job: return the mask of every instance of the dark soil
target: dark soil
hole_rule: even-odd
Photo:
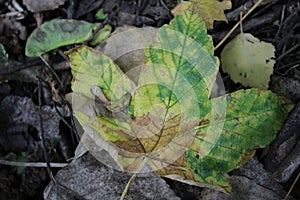
[[[0,160],[35,162],[44,162],[48,161],[66,163],[73,155],[78,142],[75,132],[72,128],[72,116],[68,115],[55,113],[56,109],[62,113],[68,110],[67,102],[63,100],[63,96],[71,91],[71,77],[70,69],[62,52],[74,46],[69,46],[54,50],[48,53],[48,60],[62,81],[61,87],[39,58],[29,58],[24,55],[26,41],[31,32],[37,27],[37,22],[42,22],[57,18],[81,19],[90,22],[99,22],[104,24],[111,24],[114,28],[125,25],[131,25],[139,27],[148,26],[159,27],[169,22],[173,17],[170,11],[177,4],[177,0],[112,0],[108,1],[100,0],[70,0],[55,9],[42,11],[38,13],[34,13],[23,4],[24,0],[10,1],[0,0],[0,42],[4,47],[8,55],[8,59],[0,53]],[[281,96],[291,99],[295,104],[299,104],[300,94],[300,8],[298,0],[290,0],[284,1],[275,0],[261,4],[243,23],[243,30],[254,35],[261,40],[273,43],[276,49],[276,62],[269,89]],[[22,167],[0,165],[0,199],[23,199],[43,199],[43,190],[50,181],[49,172],[46,168]],[[215,22],[213,28],[208,31],[213,36],[214,44],[218,44],[225,35],[239,20],[240,11],[245,12],[253,5],[252,1],[242,0],[232,0],[234,8],[226,11],[228,22]],[[286,156],[297,143],[300,137],[299,117],[299,109],[294,115],[294,121],[286,127],[288,138],[282,137],[280,145],[291,138],[290,148],[284,152]],[[175,192],[184,199],[196,199],[195,194],[189,193],[189,189],[184,189],[187,185],[167,181],[174,188]],[[241,84],[234,83],[229,76],[221,71],[227,93],[244,88]],[[270,152],[261,150],[256,154],[260,161],[268,166],[270,172],[274,166],[268,157]],[[299,170],[298,168],[284,185],[285,189],[288,191]],[[101,8],[107,15],[107,19],[103,21],[95,19],[95,15]],[[292,193],[294,197],[300,199],[298,183]],[[48,126],[41,131],[39,122],[44,120]],[[3,103],[8,97],[13,99],[11,105]],[[224,43],[215,53],[219,58]],[[47,110],[41,119],[39,108]],[[237,29],[230,37],[227,42],[241,31]],[[16,3],[24,10],[17,10]],[[275,152],[279,147],[269,148]],[[57,169],[52,168],[52,174],[56,173]],[[29,106],[25,111],[22,106]],[[44,151],[49,155],[45,158]],[[41,136],[42,131],[45,136]],[[52,121],[48,119],[57,119]]]

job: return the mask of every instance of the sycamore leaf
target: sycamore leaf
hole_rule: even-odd
[[[275,58],[275,48],[272,44],[261,41],[248,33],[238,35],[227,44],[224,48],[221,54],[222,67],[223,71],[228,73],[234,82],[239,82],[243,85],[247,87],[256,87],[263,88],[267,89],[271,74],[273,73],[273,67],[275,63],[274,56]]]
[[[220,2],[219,0],[192,0],[190,1],[184,1],[180,3],[172,10],[172,14],[175,15],[181,14],[186,11],[190,11],[194,13],[198,13],[205,22],[207,28],[211,28],[213,24],[213,21],[226,21],[226,17],[224,13],[224,10],[229,9],[231,9],[232,5],[230,0],[224,0]]]
[[[238,168],[249,160],[255,153],[254,149],[264,147],[270,143],[276,136],[276,131],[280,129],[286,117],[288,112],[291,108],[290,106],[284,107],[285,102],[279,99],[276,95],[269,91],[258,89],[249,89],[247,90],[241,90],[218,98],[212,99],[212,102],[220,102],[225,100],[227,102],[226,117],[225,116],[222,132],[216,140],[213,136],[215,130],[212,130],[210,137],[208,134],[210,128],[215,126],[215,124],[210,124],[206,122],[211,118],[211,113],[202,120],[198,129],[194,142],[189,148],[183,157],[174,162],[172,166],[164,168],[157,173],[172,178],[172,174],[180,175],[191,180],[195,180],[200,182],[223,187],[226,191],[230,191],[231,188],[224,174]],[[205,151],[206,148],[210,148],[210,152]],[[220,123],[221,121],[217,120],[213,123]],[[195,184],[191,182],[186,181],[184,182]]]
[[[98,24],[94,24],[83,21],[78,20],[66,19],[54,19],[41,25],[41,27],[34,30],[27,40],[26,44],[25,55],[30,57],[39,56],[49,51],[61,46],[72,44],[76,44],[81,43],[87,40],[91,35],[93,31],[97,28]]]
[[[127,93],[131,93],[135,86],[133,82],[121,71],[117,65],[115,65],[111,59],[100,52],[88,47],[84,46],[79,46],[67,52],[70,58],[70,64],[72,67],[72,72],[74,79],[73,78],[72,89],[73,91],[84,95],[89,98],[93,98],[97,97],[99,101],[105,104],[108,102],[117,102]],[[101,89],[101,91],[97,90],[97,87]],[[95,88],[92,86],[98,86]]]
[[[79,93],[90,101],[96,100],[95,105],[100,102],[110,114],[100,112],[96,105],[94,112],[85,112],[84,106],[88,103],[83,103],[79,106],[73,103],[76,116],[84,127],[89,127],[100,134],[102,147],[110,153],[112,148],[116,150],[112,153],[113,158],[125,172],[138,172],[145,164],[162,176],[197,185],[211,185],[229,193],[231,188],[226,178],[226,173],[239,167],[250,159],[257,148],[264,147],[272,141],[276,132],[281,126],[290,108],[283,106],[284,102],[280,101],[272,92],[257,89],[243,90],[224,96],[210,99],[211,90],[217,74],[219,65],[218,59],[213,56],[213,47],[211,37],[207,35],[205,25],[199,16],[190,12],[184,12],[173,19],[170,24],[160,28],[156,40],[145,49],[146,64],[141,66],[138,80],[135,84],[115,65],[111,59],[99,51],[83,46],[75,48],[67,53],[70,58],[73,77],[72,88],[75,93]]]

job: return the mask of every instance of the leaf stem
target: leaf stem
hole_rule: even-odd
[[[254,6],[242,17],[240,21],[235,24],[235,25],[225,36],[218,44],[215,48],[214,50],[218,49],[228,38],[239,25],[250,13],[252,13],[255,8],[259,6],[258,5],[264,0],[258,0],[260,1],[256,2]]]
[[[145,157],[143,161],[140,165],[136,172],[134,172],[134,173],[131,177],[127,183],[125,188],[122,193],[122,195],[120,199],[120,200],[124,200],[127,193],[131,184],[135,179],[136,178],[138,173],[140,173],[143,168],[148,161],[149,160],[148,157]]]

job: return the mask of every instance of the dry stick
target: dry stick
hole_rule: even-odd
[[[243,14],[244,13],[240,12],[240,31],[242,35],[243,33],[243,27],[242,22]]]
[[[37,65],[40,65],[42,62],[40,60],[36,59],[31,59],[27,61],[25,61],[25,63],[18,64],[10,66],[5,67],[0,69],[0,76],[3,75],[8,75],[12,73],[14,73],[27,68],[33,67]]]
[[[300,47],[300,44],[298,44],[294,46],[293,47],[286,51],[282,54],[276,59],[277,61],[281,60],[281,59],[289,54],[295,50],[299,47]]]
[[[39,56],[40,58],[44,63],[50,71],[59,85],[60,90],[61,89],[63,85],[62,82],[51,65],[41,56]],[[71,113],[71,122],[72,132],[74,132],[77,140],[78,142],[80,139],[80,138],[78,134],[78,132],[75,126],[74,127],[75,122],[74,124],[74,118],[72,109],[68,102],[67,101],[67,105]],[[69,124],[62,118],[65,123],[69,128]],[[56,105],[54,101],[54,106],[56,110],[57,111],[58,111]],[[60,97],[65,101],[65,100],[61,95]],[[70,136],[72,136],[72,140],[75,141],[73,137],[73,135]],[[57,113],[60,114],[60,112]]]
[[[247,12],[239,22],[235,24],[235,25],[226,35],[218,44],[215,48],[214,50],[218,49],[228,38],[239,25],[249,14],[253,12],[253,10],[264,0],[260,0]]]
[[[51,168],[52,167],[50,162],[49,160],[49,156],[46,147],[44,135],[43,123],[42,119],[41,110],[41,102],[42,104],[41,97],[41,81],[40,77],[37,77],[38,81],[38,93],[39,113],[41,137],[42,141],[42,146],[43,152],[47,167],[47,171],[49,176],[51,180],[56,186],[60,186],[62,188],[66,190],[71,191],[75,194],[78,199],[84,199],[79,193],[61,184],[57,181],[53,175]]]
[[[39,56],[40,58],[51,72],[55,79],[59,84],[59,85],[61,89],[63,85],[62,82],[56,73],[51,65],[41,56]],[[75,128],[72,128],[72,131],[75,133],[77,141],[79,141],[80,140],[78,134],[76,127],[74,126],[75,122],[74,124],[74,119],[72,110],[71,106],[67,103],[67,105],[69,109],[71,112],[71,126]],[[55,102],[54,104],[56,111],[58,111],[56,107]],[[69,126],[67,122],[63,119],[64,122]],[[72,139],[73,141],[73,137],[72,135]],[[63,97],[60,98],[64,99]],[[58,113],[60,114],[59,111]]]
[[[42,143],[42,148],[45,160],[47,164],[47,171],[50,178],[55,184],[56,182],[56,181],[51,170],[51,164],[50,166],[49,156],[46,147],[44,135],[43,122],[42,116],[41,113],[41,107],[42,103],[41,96],[42,95],[41,90],[42,89],[41,86],[40,78],[38,78],[38,98],[39,110],[38,108],[39,120],[40,132]]]
[[[287,200],[288,198],[288,197],[292,191],[300,177],[300,172],[299,172],[296,178],[290,188],[288,192],[283,200]]]
[[[0,165],[6,165],[20,167],[47,167],[47,163],[41,162],[20,162],[5,160],[0,160]],[[67,163],[50,163],[51,167],[60,168],[66,167],[69,164]]]
[[[72,129],[71,129],[75,135],[78,143],[80,140],[80,136],[77,129],[75,124],[74,113],[72,107],[69,102],[66,101],[67,107],[69,108],[71,121],[71,125]]]
[[[40,58],[45,64],[55,78],[58,83],[60,87],[61,89],[63,85],[62,82],[54,70],[46,60],[41,56],[39,56]]]
[[[55,109],[58,114],[61,118],[61,119],[70,130],[71,132],[71,137],[73,145],[74,148],[76,144],[76,142],[79,142],[80,140],[77,129],[76,128],[74,125],[73,120],[74,120],[73,117],[73,113],[69,107],[68,101],[67,103],[64,98],[62,98],[65,102],[70,112],[71,122],[71,124],[68,123],[64,118],[63,114],[58,110],[56,102],[53,102],[54,106]],[[76,137],[76,141],[73,134],[74,133]]]

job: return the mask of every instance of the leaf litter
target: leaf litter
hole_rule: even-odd
[[[101,114],[103,112],[99,110],[99,105],[101,104],[98,104],[95,109],[98,109],[97,114]],[[68,10],[68,18],[69,16],[69,12],[70,10],[69,9],[73,6],[69,5]],[[6,50],[10,50],[8,48],[9,45],[5,44],[3,45],[8,49]],[[287,63],[285,62],[284,62],[277,63],[277,67],[279,65],[282,65],[282,63]],[[294,72],[297,68],[295,68],[291,71],[289,71],[289,73],[290,75],[290,72]],[[13,58],[13,56],[11,56],[11,52],[9,51],[8,51],[11,58]],[[232,97],[230,96],[226,97],[229,99],[232,99]],[[255,17],[255,19],[260,19],[259,15],[258,17]],[[48,15],[47,14],[46,12],[45,15],[43,14],[44,17]],[[277,48],[278,51],[278,49],[280,50],[283,48]],[[274,5],[278,5],[277,6],[279,5],[275,3]],[[290,13],[287,13],[287,17],[289,14]],[[108,16],[110,19],[110,14]],[[13,54],[18,54],[14,52]],[[98,6],[93,6],[96,7],[100,7]],[[96,10],[98,9],[96,8],[95,8]],[[148,9],[147,7],[146,11]],[[83,18],[85,18],[84,15]],[[275,43],[276,45],[276,40]],[[288,4],[287,6],[289,6]],[[125,12],[127,12],[126,10]],[[289,10],[288,12],[290,12]],[[290,30],[289,28],[288,30]],[[190,186],[189,188],[191,188]],[[1,5],[2,7],[2,4]],[[285,7],[285,4],[284,5]],[[276,14],[275,15],[276,17]]]

